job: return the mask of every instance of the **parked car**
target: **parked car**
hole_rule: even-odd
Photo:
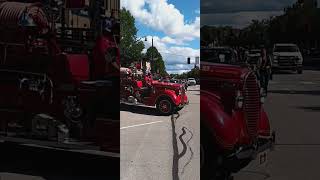
[[[178,111],[182,109],[188,102],[188,98],[185,92],[185,88],[181,84],[166,82],[154,81],[151,76],[147,77],[144,76],[139,78],[133,74],[135,73],[130,70],[126,71],[130,73],[121,73],[120,94],[120,102],[123,104],[139,106],[145,106],[156,107],[159,114],[164,115],[171,115],[174,111]],[[121,72],[125,72],[126,68],[122,68]]]
[[[297,45],[295,44],[284,44],[280,43],[274,45],[272,53],[273,57],[272,66],[273,71],[280,70],[290,70],[297,71],[298,74],[302,74],[303,70],[303,57]]]
[[[257,158],[264,158],[267,154],[267,150],[273,147],[274,139],[275,134],[271,131],[269,119],[263,107],[264,97],[260,93],[260,89],[255,74],[244,64],[235,59],[237,56],[232,48],[201,48],[201,55],[202,60],[201,67],[201,99],[200,97],[201,113],[200,121],[201,129],[200,151],[201,177],[204,179],[213,179],[224,180],[229,178],[231,174],[239,171],[250,163],[258,154]]]
[[[188,86],[192,86],[196,85],[196,81],[195,78],[188,78]]]

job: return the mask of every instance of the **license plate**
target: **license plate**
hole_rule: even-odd
[[[260,153],[259,153],[257,157],[258,157],[259,165],[263,165],[266,164],[267,160],[267,151],[265,151]]]

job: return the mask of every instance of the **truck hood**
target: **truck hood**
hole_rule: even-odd
[[[182,85],[180,84],[172,83],[162,82],[156,81],[154,81],[152,82],[153,86],[162,87],[168,88],[171,89],[178,89],[182,87]]]
[[[210,78],[208,79],[212,78],[219,79],[227,81],[233,81],[231,82],[237,83],[241,81],[244,77],[250,70],[245,66],[237,65],[222,64],[216,63],[212,63],[202,62],[201,65],[201,78],[206,78],[204,79]]]

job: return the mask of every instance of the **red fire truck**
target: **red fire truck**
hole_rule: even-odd
[[[94,44],[94,30],[64,27],[60,29],[56,29],[56,24],[48,10],[44,10],[42,3],[9,2],[1,1],[0,6],[0,135],[0,142],[12,142],[44,147],[52,147],[64,150],[97,154],[115,157],[119,157],[120,147],[120,138],[119,131],[120,127],[118,102],[119,92],[115,92],[115,85],[109,79],[91,79],[91,44]]]
[[[120,95],[120,102],[125,104],[139,106],[143,105],[144,106],[156,107],[159,114],[164,115],[171,115],[174,111],[178,111],[182,109],[188,102],[188,98],[186,94],[184,86],[180,84],[164,82],[160,82],[152,79],[151,75],[138,75],[132,72],[132,70],[127,68],[122,68],[121,72]]]
[[[221,180],[230,179],[231,173],[237,172],[248,164],[260,154],[262,159],[266,157],[266,150],[270,149],[273,145],[275,136],[271,131],[269,119],[263,107],[264,98],[260,93],[260,89],[255,74],[245,64],[238,61],[235,51],[230,48],[220,48],[201,48],[201,55],[202,60],[201,67],[201,167],[201,178],[206,179],[217,179]]]

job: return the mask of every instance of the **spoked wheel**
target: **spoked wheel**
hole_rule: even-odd
[[[160,98],[157,103],[157,108],[158,110],[161,115],[168,115],[172,114],[174,109],[174,105],[170,98]]]

